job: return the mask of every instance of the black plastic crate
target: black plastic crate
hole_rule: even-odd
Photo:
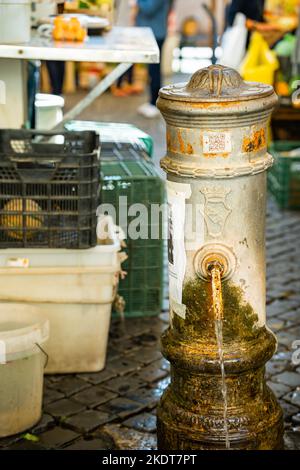
[[[51,132],[20,130],[0,130],[0,248],[15,247],[38,247],[82,249],[96,246],[96,210],[98,203],[99,181],[99,138],[96,133],[91,131],[77,132]]]

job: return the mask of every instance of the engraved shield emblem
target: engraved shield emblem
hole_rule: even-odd
[[[204,207],[204,211],[203,215],[209,235],[214,238],[220,237],[223,235],[226,223],[227,220],[232,211],[227,201],[227,197],[231,190],[217,187],[211,188],[203,188],[201,191],[205,198]]]

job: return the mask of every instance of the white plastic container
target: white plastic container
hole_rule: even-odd
[[[51,334],[45,349],[49,357],[47,366],[44,372],[49,374],[89,372],[101,371],[105,366],[107,346],[111,314],[111,302],[107,303],[87,304],[55,304],[45,303],[33,304],[39,308],[39,314],[42,319],[49,319]]]
[[[38,422],[41,417],[44,367],[46,360],[45,355],[40,348],[49,337],[49,322],[40,316],[37,308],[27,305],[0,303],[0,438],[24,431]]]
[[[49,319],[51,334],[45,349],[50,358],[45,373],[67,373],[100,371],[105,365],[106,353],[112,304],[115,296],[120,264],[113,266],[105,266],[98,268],[63,267],[59,268],[0,268],[0,299],[15,302],[21,302],[38,307],[39,314],[42,319]]]
[[[92,267],[115,266],[119,264],[120,239],[124,239],[125,237],[120,228],[114,225],[112,219],[108,216],[104,217],[99,217],[98,228],[97,226],[98,245],[92,248],[82,250],[37,248],[32,249],[22,248],[7,248],[0,250],[0,268],[13,267],[18,267],[22,268],[27,267],[35,268],[48,267]]]
[[[112,240],[108,245],[98,245],[92,248],[83,250],[59,249],[44,249],[36,248],[32,249],[20,248],[9,248],[0,250],[0,268],[9,267],[65,267],[69,266],[86,267],[92,267],[113,266],[118,263],[118,252],[120,249],[120,243],[116,240]]]
[[[30,41],[31,21],[31,0],[0,0],[0,43],[7,44],[25,43]]]
[[[73,303],[97,303],[101,302],[108,303],[113,301],[113,291],[118,279],[117,275],[120,270],[119,264],[100,267],[73,267],[15,268],[0,268],[0,301],[25,302]]]
[[[52,129],[63,120],[63,115],[64,99],[63,97],[51,94],[44,94],[38,93],[35,100],[36,120],[36,129]]]
[[[64,303],[83,303],[92,304],[112,302],[120,268],[119,256],[120,244],[116,234],[110,229],[110,237],[105,240],[105,244],[101,244],[89,249],[83,250],[49,249],[8,249],[0,250],[0,301]]]
[[[33,8],[31,14],[32,24],[33,26],[37,26],[47,20],[50,15],[54,15],[56,14],[57,6],[56,0],[33,0]]]
[[[118,236],[118,230],[108,219],[102,220],[98,232],[100,245],[90,249],[84,250],[44,249],[8,249],[0,250],[0,301],[25,302],[38,308],[41,319],[49,319],[51,334],[45,349],[49,356],[49,361],[45,373],[65,373],[98,371],[104,369],[112,303],[114,299],[120,270],[120,244]]]

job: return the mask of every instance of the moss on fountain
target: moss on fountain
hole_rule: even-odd
[[[174,314],[173,323],[174,330],[183,338],[194,337],[201,339],[209,338],[215,342],[215,322],[212,306],[212,293],[211,284],[198,278],[188,281],[184,286],[182,302],[186,307],[186,318],[184,319]],[[240,287],[235,285],[230,281],[224,281],[222,284],[222,293],[224,309],[223,334],[224,342],[253,339],[258,336],[260,329],[258,325],[258,316],[255,312],[250,304],[245,301],[243,291]]]

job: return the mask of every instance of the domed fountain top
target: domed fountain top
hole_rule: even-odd
[[[272,86],[254,82],[245,82],[237,71],[231,68],[220,65],[214,65],[201,69],[194,73],[189,82],[166,86],[160,90],[159,96],[166,99],[196,102],[213,102],[236,101],[242,101],[262,98],[274,94]]]

